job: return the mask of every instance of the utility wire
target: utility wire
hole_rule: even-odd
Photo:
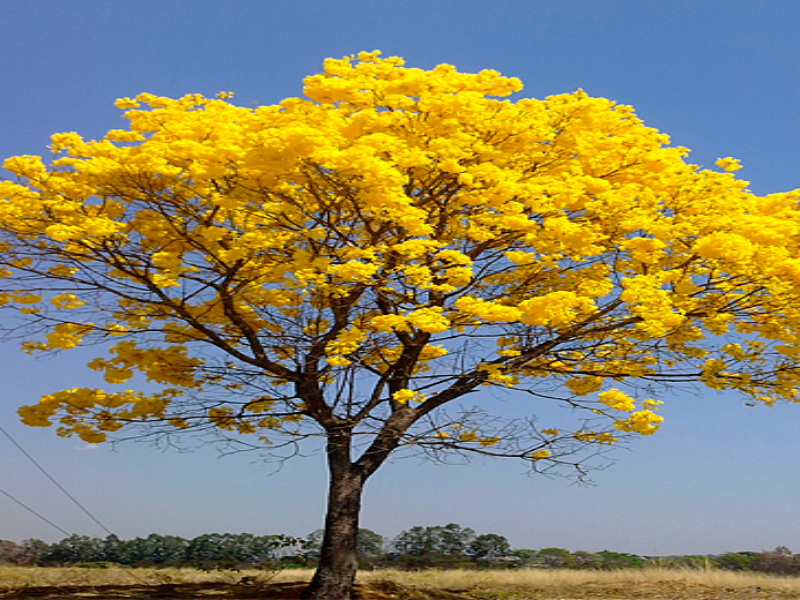
[[[110,535],[115,535],[89,511],[41,466],[1,425],[0,431],[55,485],[88,516],[99,526]],[[73,535],[23,503],[4,490],[0,489],[1,493],[19,505],[57,529],[68,537]],[[126,570],[134,580],[140,583],[149,584],[149,582],[134,572]]]
[[[3,427],[0,425],[0,430],[35,466],[75,504],[92,520],[109,535],[113,535],[113,532],[102,523],[86,508],[42,467]]]
[[[74,535],[54,523],[10,494],[1,488],[0,493],[4,495],[25,509],[50,525],[68,537]],[[130,576],[138,582],[149,586],[150,582],[146,579],[141,577],[137,574],[130,570],[125,570]]]
[[[71,536],[71,534],[54,523],[36,511],[29,507],[19,500],[17,499],[7,492],[1,489],[0,488],[0,492],[4,495],[33,514],[49,524],[67,536]]]

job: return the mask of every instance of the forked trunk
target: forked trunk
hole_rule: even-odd
[[[318,567],[307,592],[307,598],[314,600],[350,600],[358,565],[357,550],[357,540],[362,491],[365,479],[350,463],[349,457],[341,456],[339,452],[329,450],[328,456],[330,483],[324,533]]]
[[[330,482],[324,533],[318,567],[305,596],[312,600],[350,600],[358,566],[357,541],[362,492],[365,482],[397,447],[402,435],[414,422],[418,415],[413,410],[398,411],[387,420],[382,430],[370,446],[355,463],[351,462],[351,451],[352,431],[347,428],[328,432],[327,454]]]

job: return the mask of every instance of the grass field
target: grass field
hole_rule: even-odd
[[[483,571],[451,570],[405,571],[383,570],[360,573],[358,593],[365,600],[397,599],[402,600],[474,599],[486,600],[625,599],[711,600],[800,598],[800,578],[782,577],[714,570],[653,569],[610,571],[581,571],[529,569]],[[257,597],[296,598],[300,587],[289,583],[308,581],[311,570],[290,570],[273,573],[262,571],[233,571],[205,572],[188,569],[104,569],[0,567],[0,598],[35,598],[46,600],[58,598],[74,598],[101,600],[120,598],[140,600],[150,598],[253,598]]]

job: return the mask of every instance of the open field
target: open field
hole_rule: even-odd
[[[530,570],[465,571],[459,570],[410,572],[389,570],[362,572],[359,576],[358,596],[366,600],[554,600],[559,599],[616,600],[636,599],[651,600],[756,600],[800,598],[800,578],[780,577],[727,571],[658,569],[612,571]],[[310,570],[290,570],[273,573],[262,571],[223,571],[207,573],[190,569],[101,569],[0,567],[0,598],[12,598],[106,600],[192,599],[297,598],[303,586],[291,584],[309,580]]]

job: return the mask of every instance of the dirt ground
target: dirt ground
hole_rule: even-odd
[[[11,599],[62,600],[70,599],[95,600],[182,600],[197,599],[216,600],[260,598],[281,598],[292,599],[299,598],[304,584],[289,584],[265,587],[219,583],[185,583],[183,584],[137,585],[55,586],[31,586],[0,592],[0,599]]]
[[[693,583],[663,581],[631,585],[609,584],[585,584],[578,586],[548,587],[506,586],[489,589],[449,590],[403,586],[390,582],[381,582],[356,586],[354,598],[358,600],[601,600],[769,600],[798,599],[797,594],[778,589],[718,587]],[[259,598],[274,600],[300,600],[306,583],[278,583],[266,585],[249,585],[222,583],[185,583],[179,584],[142,585],[54,586],[27,587],[0,591],[1,599],[60,600],[245,600]]]
[[[183,583],[181,584],[139,585],[56,586],[32,586],[10,590],[0,590],[0,599],[7,600],[15,599],[48,600],[244,600],[254,599],[287,600],[300,600],[308,583],[281,583],[266,585],[249,585],[218,583]],[[363,586],[357,585],[355,589],[354,600],[398,600],[411,597],[404,594],[388,593],[375,586]],[[437,597],[444,599],[461,597],[446,592]]]

